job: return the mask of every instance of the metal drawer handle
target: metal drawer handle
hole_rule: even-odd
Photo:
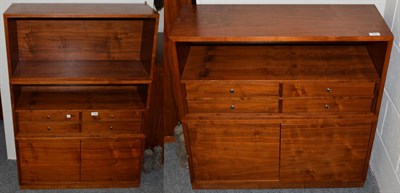
[[[47,127],[48,132],[49,131],[53,129],[49,126],[50,127]]]
[[[332,89],[330,88],[326,88],[326,92],[329,93],[333,92],[332,91]]]
[[[234,92],[235,92],[233,88],[230,89],[230,94],[234,94]]]
[[[114,118],[114,115],[110,115],[110,118]]]
[[[231,110],[235,110],[235,106],[233,105],[231,105],[230,108]]]
[[[48,114],[46,118],[49,119],[52,117],[49,115]]]
[[[324,108],[326,109],[330,109],[331,108],[330,105],[326,104],[325,104]]]
[[[110,130],[114,129],[113,128],[113,126],[110,126]]]
[[[66,120],[67,118],[68,120],[72,118],[72,115],[70,114],[66,114],[65,118],[66,116]]]

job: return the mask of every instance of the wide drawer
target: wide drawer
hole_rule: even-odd
[[[186,83],[186,99],[201,98],[211,98],[230,97],[247,98],[258,97],[279,96],[279,83]]]
[[[18,121],[23,122],[43,122],[62,121],[68,121],[73,122],[78,121],[80,120],[78,111],[25,111],[23,112],[17,112]]]
[[[79,123],[75,123],[55,122],[19,122],[18,124],[19,132],[22,133],[78,133],[80,132],[80,128]]]
[[[104,111],[84,111],[82,114],[82,121],[85,122],[89,122],[108,121],[134,121],[136,120],[141,121],[143,116],[143,112],[139,111],[119,110],[108,110]]]
[[[266,113],[277,112],[279,111],[278,104],[278,99],[274,99],[252,100],[236,100],[238,101],[232,100],[227,99],[225,100],[187,100],[188,105],[189,113]]]
[[[141,131],[141,122],[99,122],[97,123],[82,123],[82,132],[87,133],[140,133]]]
[[[282,102],[282,112],[286,113],[287,112],[316,112],[370,112],[372,103],[372,98],[344,99],[332,98],[330,99],[284,99]]]
[[[314,83],[283,83],[283,97],[311,96],[373,96],[375,88],[375,82],[353,82],[347,83],[321,82],[321,83],[318,82]]]

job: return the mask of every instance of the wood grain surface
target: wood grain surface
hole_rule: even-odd
[[[293,125],[282,125],[281,134],[281,158],[280,179],[283,181],[297,182],[324,181],[363,181],[363,174],[365,158],[367,152],[371,129],[371,123],[357,124],[343,124],[333,124]]]
[[[188,141],[190,145],[191,157],[192,164],[191,166],[194,173],[192,181],[227,181],[231,180],[235,181],[270,180],[279,180],[279,135],[280,137],[279,125],[273,124],[269,125],[259,124],[232,124],[219,122],[204,124],[188,124]]]
[[[367,40],[378,41],[388,40],[393,36],[379,12],[374,5],[197,5],[193,6],[189,5],[184,5],[181,9],[170,36],[175,41],[207,42],[208,41],[238,41],[257,42],[262,41],[266,42],[289,41],[363,41]],[[381,36],[375,37],[369,36],[369,32],[379,32]]]

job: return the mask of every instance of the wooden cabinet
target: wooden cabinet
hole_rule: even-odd
[[[8,56],[8,64],[17,149],[18,163],[21,188],[71,188],[136,187],[140,185],[141,168],[146,135],[145,121],[148,113],[154,70],[155,49],[159,15],[146,5],[132,4],[12,4],[4,14]]]
[[[195,6],[182,6],[179,16],[172,29],[169,40],[173,63],[170,68],[174,70],[175,89],[179,106],[179,115],[184,127],[192,184],[192,188],[282,188],[305,187],[347,187],[362,186],[365,180],[376,127],[393,37],[391,32],[375,7],[370,5],[199,5]]]

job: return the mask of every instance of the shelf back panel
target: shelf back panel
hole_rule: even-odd
[[[60,19],[22,19],[17,21],[19,59],[21,61],[58,60],[140,60],[142,32],[143,20],[103,19],[68,20]]]

